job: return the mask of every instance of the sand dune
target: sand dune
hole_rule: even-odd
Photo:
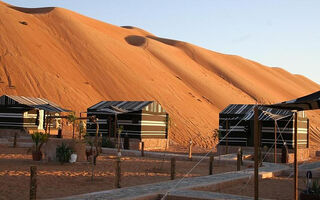
[[[161,38],[141,29],[129,26],[119,27],[89,18],[68,10],[60,8],[48,8],[30,9],[14,7],[0,2],[0,93],[44,97],[68,108],[81,111],[101,100],[158,100],[170,114],[172,123],[171,128],[171,138],[177,142],[185,144],[191,137],[197,145],[211,146],[212,130],[218,127],[218,113],[226,106],[231,103],[273,103],[298,97],[319,90],[319,85],[300,75],[294,75],[280,68],[271,68],[238,56],[221,54],[184,42]],[[320,119],[320,115],[314,112],[312,120]]]

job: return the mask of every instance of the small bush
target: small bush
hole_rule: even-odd
[[[115,146],[114,142],[110,139],[106,137],[103,137],[102,140],[102,146],[101,144],[102,147],[111,148],[115,148]]]
[[[72,149],[68,147],[65,143],[62,143],[61,146],[57,146],[56,151],[56,156],[58,160],[61,164],[69,162],[72,152],[73,153]]]

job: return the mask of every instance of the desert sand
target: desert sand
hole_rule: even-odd
[[[155,100],[161,103],[170,115],[171,120],[170,135],[171,139],[181,144],[187,144],[191,137],[195,144],[205,147],[212,147],[213,143],[212,136],[214,128],[218,128],[218,113],[230,103],[274,103],[291,99],[314,92],[320,89],[318,84],[300,75],[295,75],[277,67],[268,67],[253,61],[234,55],[227,55],[208,50],[185,42],[161,38],[139,28],[128,26],[120,27],[96,20],[62,8],[43,8],[31,9],[14,7],[0,1],[0,94],[8,94],[41,97],[46,98],[65,107],[79,112],[102,100]],[[320,123],[315,122],[320,119],[319,112],[310,112],[312,131],[312,145],[316,141],[320,141],[316,127],[320,127]]]
[[[37,198],[54,198],[79,194],[98,191],[114,189],[114,172],[115,162],[114,157],[106,155],[99,156],[95,170],[95,177],[93,182],[91,182],[91,164],[87,162],[82,162],[71,164],[64,164],[32,161],[32,156],[28,154],[26,148],[0,147],[0,199],[28,199],[30,178],[30,166],[34,165],[37,166],[37,179],[38,183]],[[166,159],[160,159],[136,157],[123,157],[121,165],[122,176],[121,181],[121,186],[125,187],[170,180],[170,161]],[[196,161],[176,161],[176,177],[181,179],[196,163]],[[203,176],[208,175],[208,162],[202,162],[186,177]],[[216,174],[236,170],[236,166],[220,164],[218,162],[214,162],[213,172]]]

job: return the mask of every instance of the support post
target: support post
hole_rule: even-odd
[[[172,157],[171,160],[171,180],[174,180],[175,178],[176,172],[175,171],[176,165],[176,161],[175,157]]]
[[[13,147],[14,148],[16,148],[17,142],[17,132],[14,133]]]
[[[241,151],[239,147],[237,154],[237,171],[240,171],[241,169],[241,163],[242,157],[241,159],[242,155],[241,157]]]
[[[29,198],[30,200],[34,200],[36,199],[37,183],[37,167],[35,166],[30,166],[30,193]]]
[[[214,156],[212,155],[210,155],[209,166],[209,175],[212,175],[213,173],[213,166]]]
[[[230,121],[226,120],[226,135],[225,139],[226,143],[225,150],[225,154],[228,154],[228,133],[229,129],[228,131],[229,127],[229,122]]]
[[[296,110],[294,113],[294,200],[298,200],[298,171],[297,154],[298,145],[297,138],[297,126],[298,114]]]
[[[141,145],[141,156],[144,157],[144,142],[142,140]]]
[[[117,188],[121,188],[121,183],[120,185],[121,179],[121,158],[118,156],[115,163],[115,178],[114,187]]]
[[[254,108],[254,199],[257,200],[259,199],[259,188],[258,184],[259,172],[258,166],[259,168],[259,134],[258,123],[259,119],[258,116],[259,116],[258,112],[258,108],[256,105]]]
[[[275,144],[274,149],[274,163],[277,163],[277,124],[275,119],[274,124],[274,140]]]
[[[188,157],[191,162],[192,158],[192,140],[190,140],[189,143],[189,156]]]

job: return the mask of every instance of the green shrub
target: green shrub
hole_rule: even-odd
[[[69,162],[72,152],[73,153],[72,149],[68,147],[65,143],[63,143],[59,146],[57,146],[56,151],[56,156],[58,160],[61,164]]]
[[[102,140],[102,146],[101,144],[102,147],[111,148],[115,148],[115,146],[114,142],[110,139],[106,137],[103,137]]]

